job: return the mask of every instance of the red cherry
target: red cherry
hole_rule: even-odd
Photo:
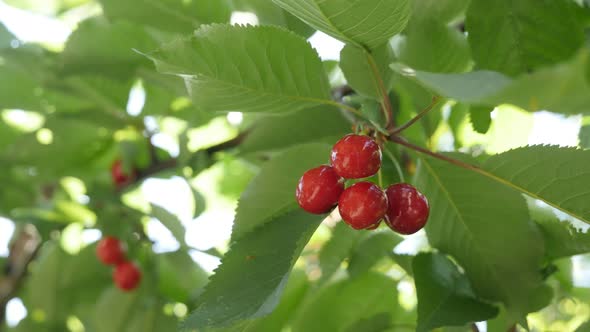
[[[98,244],[96,248],[96,252],[97,256],[102,263],[106,265],[116,265],[123,262],[125,260],[125,256],[126,250],[123,244],[115,237],[107,236],[102,239]]]
[[[139,284],[141,280],[141,272],[135,264],[131,262],[124,262],[117,265],[113,273],[113,279],[116,286],[120,289],[124,291],[130,291],[136,288]]]
[[[368,177],[377,173],[381,165],[381,150],[379,146],[374,140],[367,136],[349,134],[336,143],[333,148],[331,154],[331,162],[337,174],[346,179],[355,179]]]
[[[134,179],[136,175],[134,171],[130,174],[125,173],[122,161],[119,159],[112,164],[111,169],[111,175],[113,182],[116,186],[120,186],[124,185],[128,183]]]
[[[358,182],[345,190],[340,197],[338,204],[341,218],[354,229],[369,229],[377,225],[384,216],[387,210],[387,198],[384,192],[375,184],[368,182]]]
[[[321,214],[329,212],[337,203],[340,196],[344,189],[344,179],[337,175],[333,168],[329,166],[324,165],[306,171],[300,179],[296,191],[296,197],[299,204],[304,210],[314,214]]]
[[[389,207],[386,216],[385,222],[391,229],[399,233],[407,235],[415,233],[424,227],[428,219],[429,213],[429,205],[426,197],[411,185],[403,183],[388,186],[386,193],[389,203]]]

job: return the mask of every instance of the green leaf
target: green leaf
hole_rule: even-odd
[[[295,197],[295,191],[299,179],[307,169],[329,162],[330,145],[312,143],[293,147],[278,155],[264,165],[259,174],[252,181],[241,195],[236,212],[236,216],[232,232],[232,239],[236,240],[261,225],[269,221],[273,217],[298,207]]]
[[[59,291],[62,287],[62,265],[67,260],[67,255],[56,243],[50,242],[43,246],[41,254],[32,270],[31,276],[27,283],[28,285],[28,298],[31,310],[41,310],[44,314],[47,320],[51,322],[63,320],[67,315],[67,307],[65,301],[61,301]]]
[[[485,0],[472,0],[467,13],[466,26],[468,30],[469,42],[478,68],[496,71],[512,76],[522,73],[527,73],[540,67],[557,63],[568,59],[573,56],[582,45],[585,39],[582,23],[578,20],[576,11],[580,10],[579,6],[572,1],[564,0],[523,0],[519,1],[503,0],[493,2]]]
[[[333,274],[340,268],[342,262],[350,256],[352,250],[362,233],[351,228],[344,222],[339,222],[332,231],[332,234],[330,238],[322,247],[319,253],[319,264],[322,274],[319,283],[327,282]]]
[[[309,214],[304,211],[297,209],[289,213],[274,218],[254,231],[243,236],[232,245],[228,253],[223,257],[221,266],[217,269],[199,300],[200,304],[197,308],[186,320],[183,325],[184,330],[191,331],[198,328],[226,326],[243,319],[263,317],[273,311],[278,303],[282,292],[288,280],[290,270],[307,242],[321,221],[322,217]]]
[[[590,147],[590,117],[584,117],[582,123],[583,124],[581,128],[580,127],[579,138],[579,146],[585,149],[589,149]]]
[[[409,19],[411,11],[411,2],[407,0],[386,1],[372,0],[329,0],[325,1],[315,0],[272,0],[277,4],[313,27],[347,43],[353,44],[359,47],[366,47],[373,49],[385,43],[393,36],[403,30]]]
[[[590,332],[590,322],[585,322],[576,329],[576,332]]]
[[[290,276],[282,297],[277,307],[270,315],[254,321],[246,325],[245,330],[239,332],[271,332],[280,331],[291,318],[299,307],[307,292],[310,287],[310,284],[304,271],[295,269]]]
[[[190,93],[196,105],[208,111],[230,111],[279,113],[300,110],[324,104],[331,104],[328,81],[317,53],[303,38],[281,28],[273,27],[233,26],[217,24],[203,27],[197,31],[195,37],[176,41],[166,45],[161,49],[148,55],[155,63],[160,72],[179,75],[185,78]]]
[[[350,123],[336,108],[323,106],[317,108],[290,113],[284,115],[279,117],[275,116],[269,116],[257,121],[253,128],[239,148],[241,152],[245,154],[250,153],[278,151],[297,145],[315,142],[325,142],[331,144],[335,142],[341,137],[350,132]]]
[[[372,317],[361,319],[350,326],[344,332],[384,332],[389,331],[389,329],[392,325],[392,319],[390,314],[386,312],[376,314]]]
[[[138,66],[146,63],[145,58],[133,51],[133,49],[152,50],[158,46],[143,28],[126,22],[118,22],[114,24],[109,24],[104,19],[94,18],[82,22],[69,38],[63,51],[60,55],[66,73],[90,72],[102,75],[110,75],[127,78],[133,73]]]
[[[256,14],[260,25],[276,25],[285,27],[294,32],[299,34],[304,37],[310,37],[315,31],[315,30],[288,12],[278,6],[271,1],[265,0],[234,0],[233,2],[235,10],[252,12]]]
[[[97,299],[93,322],[93,331],[100,332],[126,331],[129,323],[130,317],[132,317],[140,300],[140,292],[137,291],[125,293],[117,289],[113,286],[104,291],[102,295]]]
[[[378,47],[370,53],[363,49],[348,43],[342,50],[340,54],[340,66],[345,76],[348,83],[356,91],[362,94],[379,100],[383,98],[380,85],[383,84],[384,88],[389,91],[392,84],[392,79],[393,73],[388,68],[389,64],[394,61],[394,55],[390,45],[387,43]]]
[[[185,242],[186,231],[180,219],[175,215],[170,212],[164,208],[154,204],[150,204],[151,208],[151,216],[157,219],[169,230],[179,243],[184,244]]]
[[[0,90],[0,109],[9,108],[37,111],[46,110],[42,107],[43,95],[43,80],[47,79],[49,66],[55,65],[43,51],[35,47],[26,47],[22,46],[16,49],[0,49],[0,83],[3,87]]]
[[[196,293],[202,289],[208,281],[208,274],[196,263],[195,263],[187,253],[183,251],[174,252],[158,255],[158,287],[161,293],[166,295],[175,301],[187,303]]]
[[[425,227],[431,245],[444,253],[452,255],[465,270],[466,274],[479,297],[494,301],[503,301],[512,318],[519,319],[528,313],[537,310],[534,306],[534,298],[543,295],[541,275],[539,273],[544,251],[542,239],[538,231],[531,223],[524,199],[519,192],[489,178],[444,162],[428,158],[422,160],[418,167],[416,185],[428,198],[431,208],[430,219]],[[474,159],[458,154],[448,155],[476,165]]]
[[[590,233],[576,228],[567,221],[560,221],[557,217],[553,216],[552,218],[535,219],[539,226],[544,237],[546,250],[546,254],[549,259],[554,259],[582,254],[590,252]]]
[[[492,121],[491,114],[494,109],[492,106],[492,108],[484,106],[485,107],[481,107],[474,105],[472,105],[469,110],[470,119],[473,128],[477,133],[486,134],[490,128]]]
[[[53,141],[47,145],[39,143],[35,133],[28,134],[22,137],[8,148],[3,151],[2,156],[16,164],[37,166],[38,175],[53,179],[59,176],[83,176],[98,170],[94,168],[101,167],[101,171],[105,170],[99,165],[95,165],[95,161],[104,155],[108,149],[112,147],[112,137],[108,131],[89,123],[73,120],[60,120],[53,118],[47,118],[44,126],[53,133]],[[38,167],[41,160],[42,167]]]
[[[453,135],[454,139],[454,145],[457,150],[464,145],[461,135],[462,129],[466,121],[465,121],[470,111],[470,106],[462,103],[457,103],[451,107],[451,112],[447,120],[449,126]]]
[[[0,50],[2,50],[11,47],[11,43],[15,40],[16,40],[15,36],[6,28],[4,24],[0,23]]]
[[[101,293],[103,288],[112,285],[111,271],[100,264],[96,257],[96,245],[83,248],[77,255],[72,256],[63,251],[56,242],[48,242],[42,247],[40,255],[33,266],[31,277],[27,280],[25,293],[23,299],[30,310],[39,310],[43,312],[45,320],[53,324],[65,320],[71,313],[81,317],[89,313],[89,308],[93,308],[97,298]]]
[[[499,313],[497,308],[478,299],[468,280],[448,258],[443,255],[429,253],[417,255],[414,259],[412,265],[418,300],[418,324],[417,331],[429,331],[436,328],[446,326],[461,326],[469,323],[487,320],[494,317]]]
[[[48,0],[40,2],[33,0],[7,0],[3,2],[11,6],[29,11],[46,16],[50,16],[55,17],[62,13],[66,12],[74,7],[82,5],[89,2],[88,0]]]
[[[395,281],[383,275],[375,273],[371,273],[352,279],[346,279],[319,290],[304,308],[293,325],[293,331],[302,331],[311,332],[320,331],[343,332],[359,320],[371,318],[378,314],[387,313],[391,320],[399,308]]]
[[[386,124],[387,123],[381,104],[375,100],[369,99],[369,100],[356,96],[362,104],[359,110],[362,118],[367,120],[376,130],[383,133],[387,133]]]
[[[540,200],[586,223],[590,223],[590,210],[587,203],[590,198],[588,187],[590,183],[590,179],[586,165],[590,162],[590,151],[573,148],[560,148],[556,146],[530,146],[509,151],[489,158],[482,166],[483,170],[498,182],[503,183],[532,197]]]
[[[471,0],[415,0],[414,3],[412,20],[421,20],[424,18],[433,18],[445,23],[451,23],[461,16],[466,10]]]
[[[172,316],[166,315],[163,311],[162,307],[155,303],[150,303],[141,306],[141,311],[138,311],[133,317],[126,317],[129,321],[128,325],[125,329],[126,332],[168,332],[177,330],[178,321]]]
[[[99,0],[102,6],[106,17],[114,21],[127,21],[153,27],[163,31],[186,34],[190,33],[201,24],[216,23],[224,23],[228,21],[231,15],[231,9],[227,0],[205,0],[193,1],[171,0],[132,0],[128,1],[106,0]]]
[[[467,103],[489,106],[494,106],[506,103],[515,105],[529,111],[546,110],[568,114],[576,114],[589,111],[587,105],[590,104],[590,84],[587,80],[585,74],[586,63],[588,62],[590,52],[585,49],[569,61],[554,66],[540,69],[531,74],[523,75],[513,79],[497,72],[485,71],[478,71],[461,74],[443,74],[412,70],[396,64],[392,65],[393,69],[401,73],[412,77],[424,86],[443,96]]]
[[[358,242],[352,253],[348,267],[348,271],[351,277],[356,277],[365,273],[371,269],[378,261],[385,257],[389,257],[393,252],[393,249],[404,239],[389,230],[383,231],[374,231],[368,234],[358,241]]]
[[[435,18],[430,19],[424,19],[409,25],[405,32],[405,36],[397,42],[396,55],[399,60],[413,68],[419,70],[433,72],[463,72],[470,68],[471,60],[471,56],[469,47],[465,35],[453,27],[447,25],[439,21]]]

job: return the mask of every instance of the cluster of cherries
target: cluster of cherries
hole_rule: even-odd
[[[349,134],[335,144],[331,152],[331,166],[323,165],[309,170],[300,178],[296,191],[296,197],[299,204],[306,211],[316,214],[323,214],[329,212],[337,205],[342,219],[354,229],[376,229],[384,218],[386,224],[393,230],[399,233],[408,235],[416,232],[423,228],[427,221],[429,214],[429,207],[428,202],[424,195],[411,185],[403,183],[393,184],[384,191],[376,184],[366,181],[357,182],[345,189],[345,179],[361,179],[375,175],[380,169],[382,156],[380,146],[368,136]]]
[[[106,236],[97,244],[96,252],[98,259],[104,264],[108,266],[115,266],[113,274],[113,281],[118,288],[124,291],[133,291],[140,283],[142,274],[138,267],[133,263],[127,260],[126,253],[126,246],[118,239],[111,236]]]

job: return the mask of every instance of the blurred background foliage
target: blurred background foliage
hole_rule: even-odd
[[[0,306],[3,331],[48,331],[95,332],[172,331],[198,303],[198,297],[219,260],[226,251],[238,198],[267,161],[281,151],[308,142],[331,143],[351,130],[349,119],[337,112],[316,109],[277,117],[248,113],[216,113],[194,106],[180,78],[158,74],[149,60],[133,50],[151,51],[163,42],[186,35],[202,24],[231,22],[281,25],[308,39],[319,50],[335,94],[345,81],[336,61],[342,44],[316,31],[268,0],[163,1],[141,0],[5,0],[0,3],[0,75],[0,267]],[[411,331],[416,329],[417,297],[409,257],[429,246],[424,233],[405,239],[386,232],[354,233],[330,220],[322,224],[302,253],[277,309],[269,316],[236,328],[241,331]],[[527,112],[508,104],[478,112],[461,103],[446,102],[407,133],[412,140],[444,150],[459,150],[476,154],[501,152],[531,143],[553,143],[589,147],[588,132],[583,117]],[[474,64],[464,35],[454,28],[463,22],[468,1],[456,1],[453,5],[437,7],[429,0],[416,0],[416,6],[435,15],[442,21],[423,23],[432,28],[422,30],[422,17],[413,17],[404,34],[392,42],[396,57],[417,69],[451,72],[467,71]],[[538,331],[586,331],[588,324],[579,328],[590,316],[590,256],[583,255],[559,259],[548,279],[556,295],[548,307],[528,317],[531,328]],[[124,295],[113,287],[109,270],[95,260],[95,244],[102,234],[116,235],[128,244],[131,258],[139,263],[145,275],[139,290]],[[429,102],[430,94],[418,85],[394,73],[396,83],[392,95],[399,124],[404,122]],[[127,171],[138,169],[138,179],[126,187],[116,188],[111,181],[110,166],[119,158]],[[416,167],[414,157],[389,148],[401,159],[404,173],[410,178]],[[384,163],[386,182],[398,181],[395,163]],[[487,331],[502,331],[502,315],[487,324]],[[424,45],[432,30],[437,34],[440,45]],[[439,329],[446,331],[471,331],[468,326]],[[372,304],[358,308],[358,303]],[[427,259],[444,259],[436,255]]]

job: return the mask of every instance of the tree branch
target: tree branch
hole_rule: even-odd
[[[36,229],[33,225],[27,224],[12,243],[10,247],[10,253],[0,281],[0,325],[5,321],[6,307],[9,301],[15,296],[26,277],[29,265],[35,258],[41,245],[41,238]]]
[[[406,129],[410,127],[430,112],[438,103],[441,99],[439,96],[434,96],[431,103],[424,109],[418,113],[415,117],[410,120],[405,124],[397,128],[396,128],[390,132],[390,135],[396,136],[402,132]]]
[[[177,157],[166,160],[160,160],[152,158],[150,166],[141,170],[137,170],[136,175],[133,179],[117,188],[119,192],[122,191],[134,184],[138,183],[147,178],[163,171],[173,169],[179,166]],[[245,139],[251,131],[250,129],[244,131],[234,138],[216,145],[209,147],[203,151],[209,156],[212,156],[216,153],[234,148],[240,145]]]
[[[434,152],[422,147],[413,144],[398,136],[392,135],[388,139],[393,142],[404,146],[421,153],[428,155],[437,159],[445,161],[460,167],[474,171],[480,173],[485,173],[478,167],[450,157]]]

